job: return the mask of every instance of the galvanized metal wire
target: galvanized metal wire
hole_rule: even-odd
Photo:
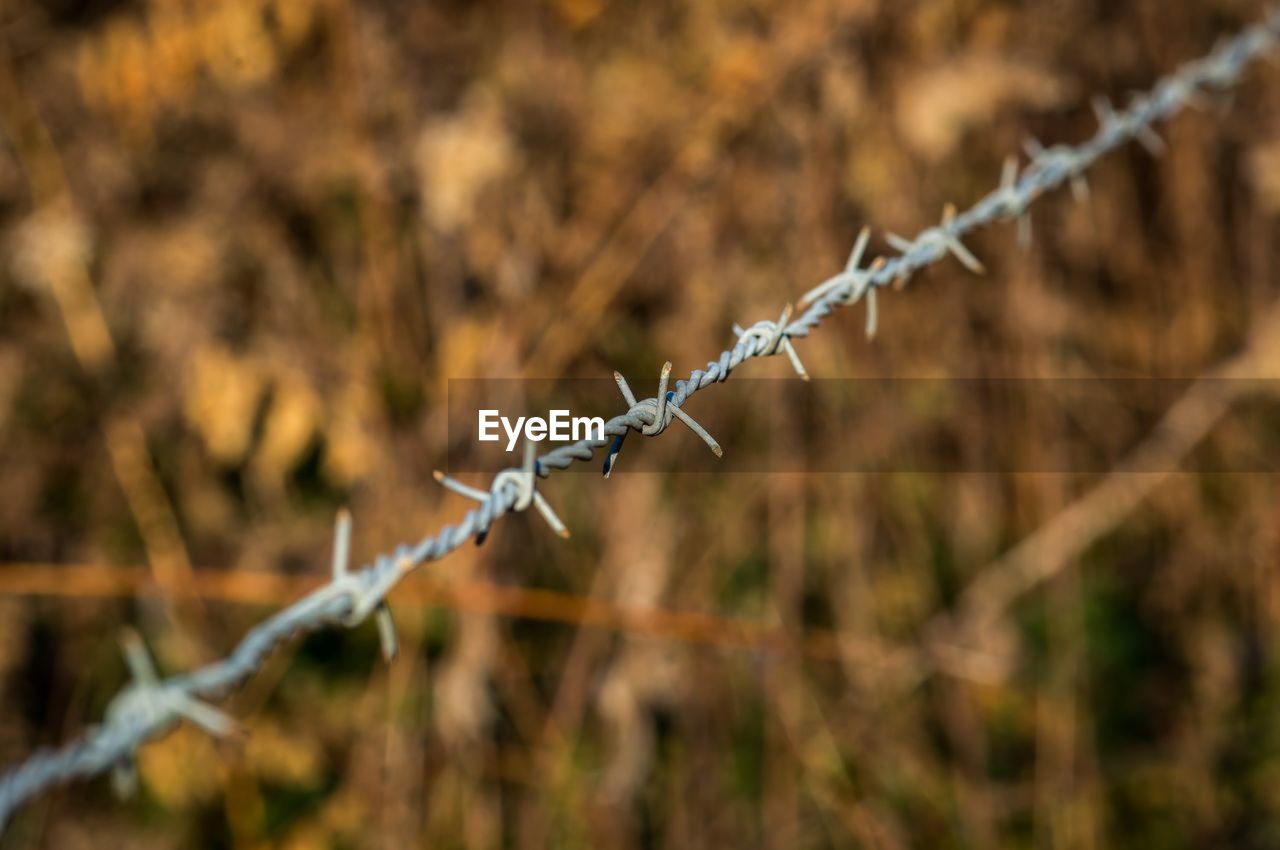
[[[628,410],[605,423],[603,439],[576,441],[535,458],[533,443],[526,443],[523,465],[500,472],[485,491],[437,474],[441,484],[480,503],[454,525],[448,525],[414,544],[402,545],[358,570],[348,569],[350,517],[343,511],[336,524],[331,581],[253,628],[227,657],[191,672],[159,679],[138,637],[130,635],[123,646],[134,680],[109,703],[103,722],[62,747],[38,751],[0,776],[0,829],[19,806],[52,786],[110,771],[127,787],[136,749],[186,720],[216,735],[232,734],[236,724],[208,702],[226,695],[259,669],[276,646],[299,635],[330,626],[354,627],[375,614],[385,656],[394,657],[397,639],[385,598],[405,574],[423,563],[441,558],[469,540],[483,541],[493,522],[507,513],[534,507],[559,535],[569,534],[538,488],[538,481],[607,447],[604,469],[606,478],[617,463],[626,436],[632,432],[656,437],[678,418],[719,455],[721,446],[683,409],[691,395],[727,378],[746,360],[785,353],[801,378],[808,378],[795,346],[837,308],[866,301],[868,335],[876,331],[876,292],[892,283],[903,284],[917,271],[951,255],[973,272],[982,272],[982,265],[962,242],[977,227],[1004,221],[1018,221],[1020,240],[1029,237],[1028,207],[1043,194],[1069,183],[1079,198],[1087,197],[1086,171],[1099,157],[1134,139],[1156,154],[1164,147],[1152,126],[1194,103],[1206,92],[1226,90],[1238,83],[1247,65],[1275,47],[1280,37],[1280,10],[1184,66],[1118,111],[1104,100],[1094,100],[1100,127],[1093,136],[1079,146],[1027,144],[1028,163],[1021,169],[1016,158],[1007,159],[997,187],[963,213],[947,207],[940,222],[908,240],[890,233],[887,241],[900,253],[863,264],[870,231],[861,232],[845,268],[800,298],[804,311],[796,319],[789,304],[776,321],[762,320],[745,329],[734,326],[738,342],[669,390],[671,363],[663,367],[656,396],[637,400],[623,376],[615,374]]]

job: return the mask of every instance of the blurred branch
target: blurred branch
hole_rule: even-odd
[[[632,635],[682,641],[726,649],[784,655],[802,655],[826,662],[844,658],[878,667],[890,661],[892,646],[827,630],[810,630],[799,636],[755,621],[698,612],[615,604],[604,599],[479,581],[444,582],[416,573],[397,588],[397,598],[414,605],[612,630]],[[0,565],[0,597],[41,596],[75,599],[131,598],[161,594],[146,568],[14,563]],[[322,583],[312,577],[253,572],[200,569],[177,592],[183,598],[256,606],[276,606],[314,590]]]
[[[929,652],[942,669],[968,669],[976,678],[999,676],[1010,660],[1006,641],[999,641],[995,632],[1011,605],[1018,599],[1061,573],[1095,542],[1121,523],[1175,473],[1182,460],[1202,441],[1238,400],[1258,391],[1266,382],[1254,381],[1280,360],[1280,303],[1274,304],[1254,329],[1245,350],[1198,378],[1167,411],[1150,435],[1094,487],[998,559],[985,567],[960,595],[955,616],[941,615],[924,629]]]

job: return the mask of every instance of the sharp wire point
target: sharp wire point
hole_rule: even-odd
[[[788,340],[785,344],[784,349],[794,369],[802,380],[806,381],[810,381],[810,377],[792,343]]]
[[[380,645],[384,659],[387,663],[393,662],[398,655],[399,647],[398,637],[389,605],[384,601],[377,606],[375,613],[375,621],[378,629]]]
[[[886,240],[890,246],[902,253],[910,251],[914,246],[913,242],[898,234],[891,231],[886,231]]]
[[[155,684],[158,680],[157,673],[151,658],[140,635],[133,628],[127,628],[121,633],[120,641],[123,655],[132,678],[136,684],[146,686]]]
[[[189,721],[213,736],[226,739],[236,734],[238,727],[234,720],[220,710],[204,702],[189,696],[182,694],[174,706],[176,711]]]
[[[855,272],[861,264],[861,260],[870,240],[872,229],[869,225],[864,225],[861,229],[855,243],[846,266],[846,272]]]
[[[967,268],[971,271],[977,274],[984,274],[986,270],[985,267],[977,257],[957,238],[953,238],[948,241],[948,246],[952,254]]]
[[[350,543],[352,530],[352,516],[349,510],[344,507],[339,509],[335,518],[331,576],[336,579],[346,574],[349,562]]]
[[[1114,110],[1108,98],[1103,95],[1094,95],[1091,99],[1090,103],[1101,128],[1105,128],[1111,124],[1116,118]]]
[[[969,270],[977,274],[985,274],[985,268],[975,255],[964,245],[959,236],[950,230],[957,218],[957,210],[954,204],[948,203],[944,205],[941,226],[928,232],[936,235],[943,243],[948,251]]]
[[[1003,162],[1000,184],[1002,189],[1006,192],[1013,192],[1016,188],[1019,166],[1018,158],[1013,155],[1008,155]]]
[[[1074,198],[1077,202],[1084,203],[1089,201],[1091,197],[1091,191],[1086,178],[1079,174],[1073,174],[1070,181],[1071,190]]]
[[[628,384],[624,376],[620,372],[616,371],[614,373],[615,380],[624,398],[630,407],[634,407],[637,401]]]
[[[486,491],[481,490],[462,483],[447,475],[441,474],[436,480],[447,489],[453,492],[468,498],[479,501],[486,501],[489,495]]]
[[[603,474],[606,479],[610,477],[625,438],[626,432],[615,436],[610,446],[604,463]]]
[[[668,399],[667,389],[671,370],[671,361],[666,361],[660,374],[659,387],[656,397],[656,410],[653,421],[645,432],[649,435],[655,435],[665,429],[667,423],[666,414]]]
[[[1167,146],[1162,137],[1148,125],[1142,125],[1135,130],[1135,138],[1152,157],[1161,157],[1167,150]]]
[[[136,763],[131,757],[127,757],[111,768],[111,779],[112,789],[119,800],[131,800],[137,793],[139,783]]]
[[[536,509],[556,534],[562,537],[568,537],[568,529],[554,512],[541,494],[535,491],[533,495],[533,503]]]

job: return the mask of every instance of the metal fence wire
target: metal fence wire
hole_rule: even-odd
[[[1207,92],[1227,90],[1237,84],[1248,64],[1274,49],[1280,37],[1280,9],[1160,81],[1119,111],[1103,98],[1093,100],[1099,126],[1094,136],[1078,146],[1027,143],[1025,167],[1015,155],[1007,158],[997,187],[963,213],[948,205],[940,222],[909,239],[888,233],[888,242],[899,254],[863,263],[870,231],[863,229],[844,268],[800,297],[803,312],[793,318],[792,304],[782,310],[777,320],[761,320],[746,328],[734,327],[738,342],[669,390],[671,363],[663,366],[655,396],[637,400],[624,377],[614,374],[628,409],[605,424],[603,438],[561,446],[537,458],[532,443],[526,441],[523,465],[498,472],[486,491],[436,473],[441,485],[479,502],[455,525],[447,525],[414,544],[404,544],[355,571],[348,564],[351,518],[344,510],[336,521],[331,581],[254,627],[227,657],[190,672],[159,679],[140,639],[131,634],[123,644],[133,681],[109,703],[103,722],[62,747],[38,751],[0,776],[0,829],[20,805],[53,786],[110,771],[128,787],[137,748],[186,720],[217,736],[231,733],[232,720],[207,702],[224,696],[258,670],[275,647],[298,635],[330,626],[354,627],[374,615],[385,657],[394,657],[398,644],[386,597],[403,576],[420,565],[443,557],[469,540],[482,542],[493,522],[508,512],[535,508],[558,535],[568,532],[538,489],[538,482],[578,461],[591,461],[598,449],[607,449],[602,472],[608,477],[630,432],[657,437],[678,418],[720,456],[721,446],[683,408],[693,393],[727,379],[736,368],[749,359],[785,354],[800,377],[808,379],[795,345],[838,308],[865,302],[867,335],[876,333],[876,293],[886,285],[905,283],[915,272],[950,255],[972,271],[983,272],[982,264],[962,243],[965,236],[980,226],[1016,220],[1020,241],[1030,238],[1028,208],[1039,196],[1069,183],[1078,199],[1088,195],[1085,172],[1099,157],[1134,139],[1156,155],[1164,145],[1152,126],[1198,101]]]

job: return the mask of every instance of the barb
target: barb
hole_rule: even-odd
[[[664,365],[660,375],[658,395],[638,402],[626,380],[619,372],[614,371],[614,377],[624,398],[629,405],[628,416],[639,418],[645,425],[637,429],[646,436],[655,436],[663,432],[674,418],[678,418],[705,442],[717,457],[723,457],[723,450],[718,443],[703,427],[677,406],[671,403],[674,395],[667,389],[672,365],[669,360]],[[610,476],[622,447],[626,433],[624,429],[614,437],[605,460],[603,472],[605,479]],[[606,424],[605,433],[609,433],[610,422]]]
[[[1027,210],[1038,197],[1069,182],[1079,199],[1087,194],[1084,172],[1100,157],[1132,139],[1160,149],[1152,127],[1186,107],[1197,105],[1205,90],[1225,90],[1236,84],[1249,63],[1274,47],[1280,36],[1279,10],[1197,60],[1187,64],[1118,111],[1098,103],[1099,130],[1080,146],[1028,144],[1029,163],[1019,176],[1015,159],[1005,163],[998,186],[965,212],[946,211],[941,222],[909,240],[894,236],[889,241],[901,253],[861,266],[869,235],[860,235],[845,269],[804,296],[805,312],[793,321],[785,310],[778,322],[762,321],[737,332],[737,343],[668,391],[671,363],[664,365],[657,396],[637,401],[621,375],[615,375],[629,409],[606,423],[603,438],[565,445],[537,458],[527,445],[524,466],[500,472],[487,492],[437,475],[445,487],[480,502],[455,525],[448,525],[414,545],[403,545],[354,573],[347,566],[351,519],[343,512],[336,523],[332,581],[253,628],[227,658],[188,673],[157,681],[146,654],[128,650],[135,681],[111,702],[103,724],[59,749],[39,751],[0,778],[0,828],[18,806],[51,786],[128,765],[140,744],[165,733],[183,718],[219,735],[231,728],[228,721],[204,701],[222,697],[257,670],[274,647],[298,635],[329,626],[353,627],[375,613],[385,656],[394,656],[396,642],[385,597],[404,575],[420,564],[441,558],[470,539],[483,540],[495,518],[534,506],[557,533],[567,532],[535,487],[536,480],[578,461],[591,460],[596,450],[609,446],[604,472],[607,478],[629,431],[657,437],[677,417],[720,455],[720,445],[682,409],[693,393],[724,380],[746,360],[784,353],[803,377],[804,371],[793,346],[839,307],[867,300],[867,335],[875,333],[875,290],[895,283],[904,284],[915,272],[950,255],[975,272],[982,266],[962,240],[981,225],[1017,220],[1020,236],[1028,235]]]

